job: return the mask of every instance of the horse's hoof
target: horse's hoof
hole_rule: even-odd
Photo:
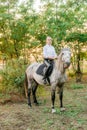
[[[61,113],[62,112],[66,110],[65,108],[60,108]]]
[[[32,105],[28,104],[28,108],[32,108]]]
[[[56,110],[54,109],[52,109],[52,113],[56,113]]]
[[[37,106],[39,106],[39,103],[37,102],[34,104]]]
[[[33,107],[29,105],[28,104],[28,108],[31,109]]]
[[[39,106],[39,102],[36,101],[32,102],[36,105],[34,106]]]

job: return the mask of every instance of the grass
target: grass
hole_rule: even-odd
[[[75,83],[73,84],[71,84],[71,88],[74,89],[81,89],[85,88],[85,85],[78,83],[80,84]]]
[[[87,121],[87,120],[83,119],[79,118],[81,119],[77,119],[77,122],[82,125],[83,123],[84,125]]]
[[[0,130],[87,130],[87,90],[86,85],[82,84],[77,84],[73,82],[72,85],[70,81],[71,87],[71,89],[66,88],[66,86],[65,85],[64,94],[64,100],[63,100],[66,111],[62,112],[60,111],[59,104],[59,98],[58,94],[56,94],[56,98],[55,105],[56,113],[54,114],[51,113],[51,105],[50,92],[50,88],[48,87],[45,88],[41,87],[38,90],[37,97],[40,104],[39,106],[35,106],[32,102],[32,108],[29,109],[27,105],[27,99],[25,102],[19,103],[12,103],[4,105],[0,105]],[[0,94],[1,99],[4,95]],[[8,94],[7,97],[8,99]]]

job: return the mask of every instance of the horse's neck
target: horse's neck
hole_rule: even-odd
[[[61,57],[57,57],[59,58],[55,61],[55,66],[57,70],[58,71],[62,74],[66,72],[65,71],[63,67],[63,63],[61,59]]]

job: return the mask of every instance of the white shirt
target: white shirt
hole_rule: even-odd
[[[51,45],[46,44],[43,48],[43,54],[44,58],[46,58],[53,57],[53,58],[57,57],[57,55],[53,46]]]

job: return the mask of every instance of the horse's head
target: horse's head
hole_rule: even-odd
[[[70,66],[71,60],[71,52],[69,48],[63,48],[61,51],[61,59],[63,63],[64,69],[66,69]]]

